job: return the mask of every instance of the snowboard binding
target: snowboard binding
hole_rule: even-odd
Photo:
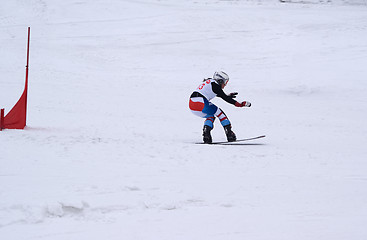
[[[230,124],[226,126],[224,126],[224,129],[227,139],[228,142],[233,142],[237,140],[235,133],[232,131],[231,126]]]
[[[210,126],[204,125],[203,132],[203,141],[204,143],[208,143],[208,144],[212,143],[212,137],[210,133],[210,132],[212,129]]]

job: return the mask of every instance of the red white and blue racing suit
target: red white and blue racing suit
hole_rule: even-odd
[[[227,102],[231,104],[235,105],[236,101],[231,97],[225,94],[222,89],[220,85],[213,80],[214,79],[209,78],[204,80],[192,94],[189,101],[189,107],[192,113],[200,117],[205,118],[204,126],[206,125],[213,129],[213,124],[216,116],[220,121],[221,125],[224,127],[231,124],[231,123],[223,111],[210,101],[212,99],[217,96],[220,97]]]

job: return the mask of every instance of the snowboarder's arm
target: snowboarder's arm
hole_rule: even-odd
[[[223,91],[221,87],[217,84],[213,82],[212,85],[212,89],[213,91],[216,95],[224,100],[229,103],[235,105],[236,101],[232,98],[232,94],[231,96],[226,95]]]

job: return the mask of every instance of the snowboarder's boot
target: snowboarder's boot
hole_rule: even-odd
[[[236,137],[235,133],[231,130],[231,126],[230,124],[225,126],[224,127],[225,133],[227,137],[227,141],[230,142],[236,141]]]
[[[212,138],[210,132],[213,129],[210,126],[206,125],[204,125],[203,132],[203,139],[204,143],[212,143]]]

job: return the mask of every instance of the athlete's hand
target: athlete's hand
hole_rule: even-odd
[[[235,92],[233,92],[229,94],[229,97],[234,98],[236,98],[236,95],[239,93]]]
[[[237,107],[251,107],[251,103],[247,101],[244,101],[240,103],[238,102],[236,102],[235,105]]]

